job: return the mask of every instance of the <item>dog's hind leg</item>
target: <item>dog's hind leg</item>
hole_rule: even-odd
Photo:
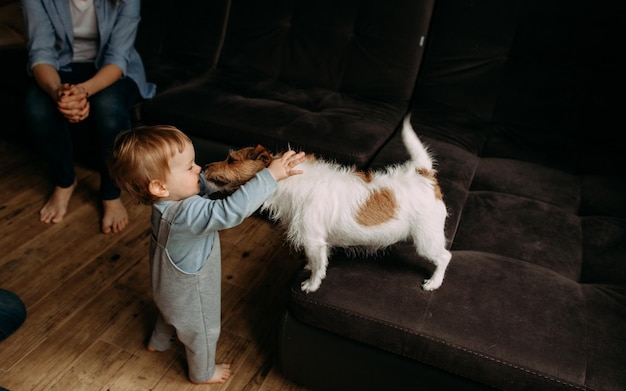
[[[439,288],[442,284],[447,267],[451,258],[450,252],[444,249],[440,253],[438,257],[429,257],[429,260],[434,264],[436,268],[432,275],[429,279],[425,279],[422,285],[423,289],[427,291],[431,291]]]
[[[422,285],[423,289],[427,291],[431,291],[439,288],[442,284],[447,267],[451,258],[451,253],[445,247],[445,237],[442,230],[437,233],[432,232],[430,233],[423,231],[413,234],[413,239],[416,250],[419,255],[426,258],[435,265],[435,269],[432,275],[429,279],[425,279]]]
[[[307,264],[306,269],[309,269],[311,273],[310,277],[301,284],[302,291],[309,292],[313,292],[318,289],[326,275],[326,271],[328,263],[328,247],[324,244],[304,244],[304,249],[307,260]]]

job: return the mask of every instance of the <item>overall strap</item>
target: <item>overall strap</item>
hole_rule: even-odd
[[[154,207],[152,219],[154,224],[155,223],[154,219],[159,219],[157,237],[153,238],[160,244],[164,246],[167,242],[169,237],[171,225],[178,212],[182,206],[183,201],[173,201],[168,204],[163,213],[159,216],[158,210]]]

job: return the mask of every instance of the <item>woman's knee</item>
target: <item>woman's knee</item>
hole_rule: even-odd
[[[108,133],[116,133],[127,128],[131,121],[131,107],[127,104],[125,98],[121,97],[114,91],[104,90],[90,98],[90,111],[98,125],[104,131]]]
[[[24,111],[27,121],[33,123],[50,123],[57,120],[58,114],[55,103],[42,89],[35,85],[31,85],[27,90],[24,105]]]

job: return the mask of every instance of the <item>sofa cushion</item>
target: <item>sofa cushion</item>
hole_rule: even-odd
[[[135,45],[142,57],[146,71],[147,79],[157,85],[157,92],[161,92],[181,84],[204,73],[215,66],[223,40],[230,0],[187,0],[183,7],[179,3],[163,0],[142,1],[141,8],[141,20],[136,39]]]
[[[239,73],[251,74],[263,79],[276,80],[302,87],[314,87],[377,99],[408,100],[412,94],[414,82],[423,51],[421,47],[424,42],[432,7],[431,2],[396,2],[393,8],[374,0],[358,1],[354,0],[338,2],[330,0],[312,1],[274,0],[269,3],[250,0],[233,1],[227,34],[220,60],[220,68]]]
[[[366,100],[325,89],[295,89],[278,82],[253,81],[247,80],[241,83],[216,75],[216,77],[198,80],[182,89],[173,89],[143,105],[144,110],[142,117],[144,123],[171,123],[195,138],[206,138],[236,148],[250,145],[261,144],[276,153],[292,148],[303,149],[308,153],[315,153],[349,164],[366,165],[393,133],[398,119],[402,117],[404,105],[398,104],[383,105],[379,102]],[[161,105],[169,110],[156,111]]]
[[[525,160],[579,173],[606,173],[624,175],[620,157],[626,149],[614,124],[621,122],[622,101],[616,98],[626,87],[626,76],[622,70],[624,62],[618,49],[625,10],[619,3],[607,3],[601,7],[590,7],[586,1],[493,0],[478,4],[462,1],[438,2],[429,42],[415,94],[415,116],[420,118],[420,123],[432,128],[437,137],[450,137],[452,141],[467,148],[482,148],[474,151],[481,155]],[[427,135],[432,132],[425,128],[422,133]]]
[[[366,166],[396,129],[407,109],[422,57],[424,41],[433,2],[400,1],[393,8],[374,0],[349,2],[274,0],[268,3],[251,0],[232,1],[224,44],[215,70],[181,87],[167,91],[142,105],[141,119],[145,124],[169,123],[196,137],[205,138],[236,147],[260,143],[278,153],[288,147],[304,149],[344,163]]]

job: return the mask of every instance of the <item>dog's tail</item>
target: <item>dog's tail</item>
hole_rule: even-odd
[[[433,158],[427,147],[420,141],[411,124],[410,119],[411,116],[409,112],[404,118],[402,132],[402,138],[405,146],[411,158],[417,168],[423,168],[429,170],[433,170]]]

